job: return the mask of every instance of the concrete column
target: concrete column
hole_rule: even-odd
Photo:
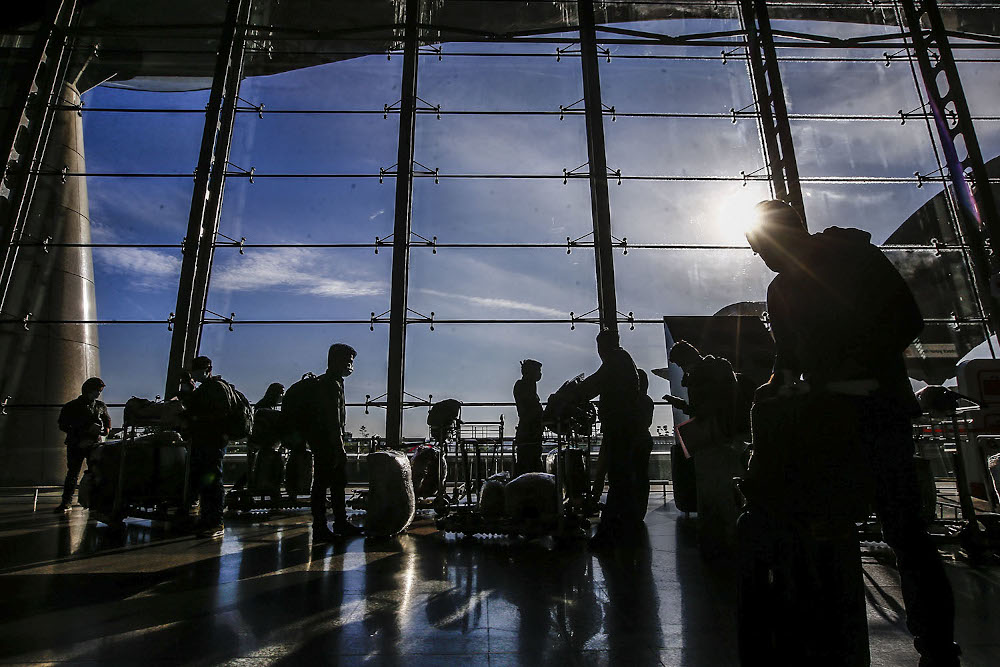
[[[3,369],[0,384],[3,396],[10,396],[12,404],[50,404],[56,407],[24,409],[13,408],[0,418],[0,485],[60,484],[66,471],[64,436],[57,428],[58,406],[78,396],[83,380],[100,373],[97,325],[91,324],[30,324],[34,321],[59,320],[95,320],[97,315],[91,248],[20,247],[4,319],[30,315],[28,328],[7,324],[0,328],[0,361]],[[90,244],[90,223],[85,177],[40,176],[26,229],[26,242],[39,242],[51,237],[51,243]],[[42,171],[85,173],[82,119],[75,110],[57,111],[43,160]],[[67,84],[62,91],[62,103],[67,106],[80,105],[80,94],[74,86]]]

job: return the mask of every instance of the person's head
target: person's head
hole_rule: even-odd
[[[335,343],[329,347],[328,355],[327,372],[340,377],[348,377],[353,371],[353,362],[357,354],[356,350],[349,345],[342,343]]]
[[[687,341],[681,340],[675,343],[671,348],[669,354],[669,362],[673,363],[686,370],[690,368],[702,358],[698,349]]]
[[[788,203],[780,200],[765,200],[755,206],[755,225],[745,233],[747,240],[754,252],[760,255],[765,264],[773,271],[779,272],[793,266],[799,244],[809,236],[799,213]]]
[[[273,406],[277,405],[281,402],[285,389],[283,385],[277,381],[269,385],[261,402]]]
[[[621,347],[618,331],[608,328],[601,330],[596,339],[599,356],[604,360],[607,354]]]
[[[527,380],[536,382],[540,380],[542,376],[542,364],[536,360],[530,359],[522,360],[520,365],[521,369],[522,377]]]
[[[639,384],[639,388],[640,394],[647,394],[649,386],[649,379],[647,374],[645,370],[641,369],[637,369],[638,378]]]
[[[84,382],[81,388],[81,394],[90,401],[96,400],[100,395],[106,385],[99,377],[91,377]]]
[[[212,372],[212,360],[206,356],[198,356],[193,359],[190,370],[192,379],[196,382],[203,382],[211,376]]]

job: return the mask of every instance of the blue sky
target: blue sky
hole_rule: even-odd
[[[248,112],[238,117],[231,161],[259,173],[376,174],[396,162],[397,115],[276,115],[275,109],[379,109],[398,100],[402,58],[383,54],[243,81],[241,98],[265,105],[264,118]],[[548,318],[596,309],[593,251],[585,249],[440,249],[412,248],[409,307],[437,318]],[[219,248],[207,307],[239,319],[365,319],[388,310],[392,249],[247,249]],[[468,401],[509,401],[520,358],[535,357],[543,362],[542,399],[564,380],[597,367],[593,325],[437,325],[433,333],[423,324],[410,326],[407,347],[407,392]],[[414,183],[413,232],[445,242],[564,242],[592,231],[587,180],[421,179]],[[370,242],[393,232],[394,180],[389,178],[234,179],[228,181],[220,232],[253,243]],[[417,120],[415,160],[446,174],[560,174],[587,161],[583,116],[421,116]],[[252,325],[206,325],[202,351],[216,359],[216,368],[255,401],[272,380],[289,384],[307,370],[322,372],[328,343],[343,340],[359,349],[355,375],[347,383],[349,402],[385,392],[387,326]],[[748,250],[633,250],[615,253],[619,310],[644,318],[678,315],[709,315],[732,302],[762,299],[771,274]],[[421,57],[418,95],[445,110],[555,110],[583,97],[578,58],[554,56],[554,46],[535,46],[545,58],[448,56],[449,51],[498,50],[499,46],[444,44],[444,58]],[[605,117],[609,166],[631,176],[737,176],[763,166],[754,119],[674,119]],[[742,244],[734,218],[768,193],[762,183],[611,181],[613,234],[632,243]],[[604,102],[622,112],[728,113],[752,102],[745,64],[733,61],[636,60],[615,55],[679,52],[677,48],[611,47],[611,62],[600,61]],[[903,176],[937,169],[923,122],[800,120],[793,125],[802,176]],[[84,118],[87,164],[90,172],[193,173],[204,114],[86,112]],[[791,113],[893,114],[919,105],[906,63],[784,63],[782,71]],[[88,184],[95,242],[179,243],[186,231],[192,178],[147,179],[89,177]],[[99,249],[94,252],[100,319],[162,319],[174,309],[180,253],[162,249]],[[940,187],[809,184],[804,189],[811,227],[854,226],[867,229],[879,243]],[[170,336],[164,326],[101,326],[103,372],[110,401],[161,394]],[[204,109],[208,92],[152,93],[101,87],[84,95],[87,107]],[[624,326],[621,337],[641,368],[666,365],[662,326]],[[1000,67],[976,65],[965,68],[975,80],[968,93],[975,114],[993,113]],[[351,409],[348,428],[383,432],[384,411]],[[706,21],[677,21],[641,27],[675,34],[705,30]],[[1000,152],[998,123],[981,123],[980,135],[988,159]],[[466,409],[465,419],[495,419],[503,411],[511,433],[516,420],[513,409]],[[425,410],[410,410],[405,421],[406,436],[424,435]],[[826,24],[824,31],[857,32],[861,27]],[[668,387],[656,378],[650,392],[658,398]],[[669,423],[667,411],[659,408],[655,423]]]

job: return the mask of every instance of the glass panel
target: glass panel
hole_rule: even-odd
[[[925,318],[948,318],[957,316],[961,318],[978,317],[980,313],[974,301],[969,277],[961,251],[908,250],[902,251],[887,247],[882,250],[908,283]]]
[[[543,363],[543,378],[538,385],[538,394],[543,401],[565,381],[580,373],[591,373],[600,366],[594,340],[597,330],[596,326],[581,324],[571,331],[569,324],[503,325],[436,325],[433,332],[423,324],[409,326],[407,335],[406,392],[425,399],[431,394],[434,401],[453,398],[466,402],[486,402],[513,403],[512,386],[520,376],[519,361],[531,357]],[[502,413],[506,422],[505,434],[511,437],[517,424],[516,411],[512,406],[463,408],[463,419],[493,421]],[[404,436],[423,437],[427,434],[426,409],[411,409],[404,412]]]
[[[98,325],[98,337],[101,361],[100,375],[107,385],[102,395],[102,401],[119,406],[110,410],[114,428],[122,426],[122,406],[130,397],[135,396],[151,399],[163,395],[171,334],[166,325],[115,325]],[[158,313],[158,318],[164,318],[163,313]],[[100,317],[106,317],[104,313],[99,312]]]
[[[348,343],[358,352],[354,365],[355,371],[345,382],[346,399],[348,403],[364,405],[366,393],[375,399],[385,393],[387,366],[388,326],[377,324],[372,332],[367,325],[243,325],[238,322],[231,333],[225,324],[210,324],[205,327],[200,352],[212,358],[215,369],[244,392],[251,401],[257,402],[271,382],[280,382],[287,388],[308,372],[325,373],[328,347],[335,342]],[[348,414],[348,430],[356,434],[362,424],[370,433],[384,433],[385,411],[371,407],[367,416],[363,408],[351,408]]]
[[[566,243],[566,237],[576,239],[593,231],[591,212],[589,180],[581,178],[570,178],[565,186],[558,179],[446,179],[437,184],[427,177],[414,180],[412,231],[430,239],[434,235],[441,242],[523,242]]]
[[[744,230],[756,203],[771,198],[768,183],[760,181],[736,182],[630,181],[624,180],[620,186],[612,184],[609,188],[614,235],[626,239],[629,245],[648,243],[728,245],[746,246]]]
[[[581,315],[596,307],[596,283],[594,255],[591,249],[582,249],[569,255],[559,249],[514,249],[492,250],[442,249],[434,256],[424,249],[412,251],[410,265],[409,306],[428,317],[433,310],[436,319],[568,319],[571,311]]]
[[[803,183],[802,188],[809,228],[813,231],[820,231],[831,226],[856,227],[872,233],[873,243],[915,243],[927,245],[934,239],[950,243],[954,242],[955,236],[943,204],[943,186],[939,183],[927,183],[921,188],[908,184],[847,184]]]
[[[208,309],[225,316],[235,311],[237,320],[369,320],[372,310],[377,315],[389,309],[389,283],[392,253],[389,248],[377,255],[362,249],[268,248],[250,248],[241,256],[235,247],[217,248],[213,264]]]
[[[179,246],[187,230],[193,187],[193,179],[159,179],[87,177],[87,187],[90,210],[91,234],[94,243],[126,243],[169,244]],[[91,142],[87,147],[88,155],[108,150],[105,146]],[[147,160],[144,164],[152,164]]]
[[[750,248],[729,250],[702,249],[630,250],[627,257],[615,252],[615,267],[618,307],[622,313],[633,312],[637,319],[658,319],[665,315],[712,315],[727,306],[742,302],[763,302],[766,298],[766,288],[773,275]]]
[[[984,161],[989,162],[1000,156],[1000,120],[996,112],[997,91],[1000,87],[1000,50],[996,49],[984,50],[957,50],[955,54],[963,88],[974,122],[976,133]],[[992,167],[995,176],[997,167]]]

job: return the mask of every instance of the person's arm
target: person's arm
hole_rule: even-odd
[[[101,435],[106,436],[110,434],[112,422],[109,413],[107,409],[106,404],[102,403],[100,409],[100,418],[103,426]]]
[[[70,434],[74,428],[74,421],[72,418],[72,409],[73,403],[71,402],[66,404],[61,408],[58,420],[58,426],[60,430],[68,434]]]
[[[775,358],[771,378],[759,391],[765,387],[773,389],[792,383],[801,375],[801,371],[795,350],[795,333],[794,326],[780,279],[774,279],[768,289],[767,304],[772,336],[775,344]]]
[[[605,379],[608,372],[605,365],[602,364],[599,369],[579,383],[580,400],[591,400],[601,394],[605,383]]]

